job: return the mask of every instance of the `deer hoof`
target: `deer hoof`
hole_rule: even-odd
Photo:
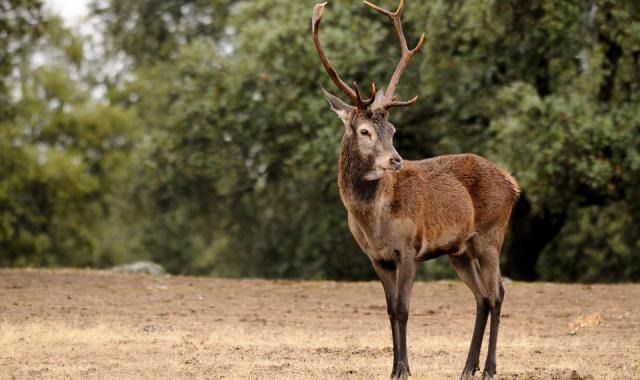
[[[493,380],[495,379],[495,375],[492,375],[486,372],[484,372],[482,378],[482,380]]]
[[[473,367],[469,365],[465,365],[465,366],[462,373],[460,377],[460,380],[472,380],[476,372],[480,369],[477,363]]]
[[[405,365],[404,363],[400,362],[397,366],[395,370],[391,375],[391,379],[394,380],[407,380],[411,374],[409,370]]]
[[[465,371],[465,373],[464,371],[460,377],[460,380],[472,380],[473,378],[473,374],[474,373]]]

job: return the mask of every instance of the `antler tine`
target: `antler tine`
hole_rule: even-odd
[[[371,87],[371,95],[370,100],[371,98],[372,102],[375,100],[377,90],[375,85],[376,84],[372,82]]]
[[[402,56],[391,78],[386,91],[384,100],[381,107],[385,108],[406,106],[414,103],[417,99],[417,96],[408,101],[395,101],[393,96],[401,75],[404,71],[410,59],[421,49],[425,39],[425,33],[422,34],[416,47],[410,50],[407,45],[406,39],[403,32],[401,20],[401,16],[404,6],[404,0],[400,0],[398,7],[395,12],[391,12],[367,1],[364,1],[365,4],[378,12],[387,16],[391,19],[401,46]]]
[[[419,96],[413,96],[415,97],[407,101],[396,101],[395,99],[385,105],[385,108],[399,107],[403,107],[408,106],[413,104],[417,101],[418,97]]]
[[[354,104],[359,104],[360,98],[355,91],[348,86],[341,78],[322,49],[319,39],[319,25],[327,2],[315,4],[312,19],[312,34],[314,43],[323,65],[332,80],[340,90],[341,90],[351,99]]]
[[[375,98],[376,90],[375,83],[372,83],[371,88],[371,96],[367,99],[366,100],[361,97],[360,93],[359,88],[355,80],[353,84],[358,101],[357,107],[360,109],[365,109],[367,108],[374,102]]]
[[[395,16],[400,15],[403,9],[404,5],[404,0],[400,0],[400,2],[396,12],[391,12],[374,4],[370,2],[365,0],[364,3],[373,9],[379,12],[380,13],[392,18]]]

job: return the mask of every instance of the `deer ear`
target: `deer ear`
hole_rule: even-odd
[[[331,108],[340,118],[346,125],[348,123],[351,112],[356,108],[345,103],[340,99],[327,91],[323,87],[322,89],[325,97],[329,103]]]

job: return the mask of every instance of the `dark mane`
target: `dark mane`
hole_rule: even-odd
[[[373,167],[373,158],[363,159],[358,153],[357,140],[354,133],[350,135],[344,135],[341,147],[339,162],[339,177],[338,179],[340,187],[356,201],[363,204],[369,204],[377,195],[379,188],[379,180],[369,181],[364,180],[364,175]]]

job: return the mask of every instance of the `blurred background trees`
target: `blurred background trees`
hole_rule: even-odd
[[[309,32],[313,1],[257,0],[92,1],[90,19],[99,38],[90,40],[67,28],[37,0],[0,0],[0,265],[106,266],[141,258],[156,260],[174,273],[297,278],[365,279],[375,276],[350,236],[336,187],[337,151],[343,127],[326,106],[319,87],[333,89],[314,51]],[[405,17],[406,35],[414,41],[424,29],[428,42],[404,75],[399,96],[421,95],[418,104],[391,114],[398,130],[396,147],[406,159],[416,159],[440,154],[472,152],[488,157],[513,172],[524,190],[503,255],[503,273],[516,279],[571,281],[624,281],[640,279],[640,6],[631,1],[593,0],[562,2],[548,0],[455,2],[437,0],[426,2],[408,1]],[[354,1],[332,1],[327,9],[321,37],[331,58],[346,79],[386,84],[400,53],[388,21]],[[451,277],[446,258],[423,266],[421,278]],[[381,5],[393,9],[395,1],[383,1]]]

